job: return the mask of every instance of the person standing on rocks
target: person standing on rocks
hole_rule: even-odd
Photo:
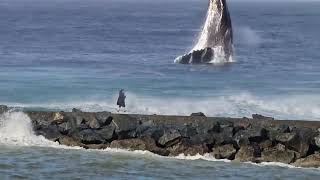
[[[119,105],[119,109],[117,110],[118,112],[122,109],[120,108],[125,108],[126,105],[125,104],[126,94],[125,96],[124,89],[121,89],[119,92],[119,96],[117,102],[118,107]]]

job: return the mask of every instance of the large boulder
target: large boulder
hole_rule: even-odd
[[[97,119],[101,126],[106,126],[110,124],[112,122],[113,118],[110,112],[98,112],[95,114],[95,118]]]
[[[105,140],[109,142],[113,140],[115,137],[115,131],[116,127],[115,126],[110,124],[110,125],[103,128],[99,130],[96,130],[97,134],[101,135],[99,136],[101,137]]]
[[[315,168],[319,168],[320,166],[320,154],[318,153],[316,154],[314,154],[302,159],[298,159],[293,165],[300,167],[311,168],[311,167]]]
[[[74,139],[79,141],[84,144],[101,144],[105,142],[105,139],[100,136],[95,130],[91,129],[84,129],[84,130],[73,132],[71,135]]]
[[[292,132],[296,134],[295,135],[292,139],[289,140],[287,144],[288,148],[295,151],[300,153],[301,157],[306,157],[309,150],[310,145],[315,135],[315,133],[312,129],[306,128],[297,128]]]
[[[198,144],[194,144],[193,142],[188,139],[182,139],[180,142],[166,149],[170,152],[170,156],[177,156],[181,154],[193,156],[198,154],[203,155],[209,152],[209,148],[204,144],[202,144],[199,142]]]
[[[285,149],[285,146],[280,144],[279,143],[276,147],[272,148],[264,149],[264,150],[261,154],[261,160],[264,162],[279,162],[287,164],[289,164],[294,161],[295,157],[295,152],[290,150]]]
[[[136,130],[138,126],[138,122],[136,118],[129,115],[114,115],[111,123],[116,127],[115,131],[119,139],[123,139],[134,138],[137,136],[136,131]]]
[[[243,130],[238,131],[234,136],[234,139],[238,146],[238,147],[245,146],[246,146],[252,143],[252,142],[257,143],[259,143],[267,139],[268,139],[268,132],[265,128],[261,127],[251,127],[251,128]]]
[[[217,159],[226,159],[233,160],[235,157],[235,155],[237,151],[233,146],[234,145],[228,144],[226,145],[225,145],[214,148],[212,153],[211,154]]]
[[[257,146],[253,146],[249,145],[251,146],[244,146],[240,148],[235,157],[236,162],[237,161],[244,162],[258,162],[258,160],[261,156],[261,150]]]
[[[180,141],[182,136],[181,135],[179,131],[174,129],[167,129],[169,130],[165,130],[164,135],[159,138],[158,142],[161,146],[165,147],[169,147],[176,144]]]
[[[221,145],[230,144],[234,144],[236,143],[233,138],[234,128],[232,127],[223,127],[225,128],[221,128],[220,133],[213,133],[212,135],[215,141],[215,145]]]
[[[62,135],[59,130],[57,126],[55,125],[49,124],[51,125],[39,125],[34,128],[36,136],[37,135],[41,135],[48,139],[53,141],[57,141]]]

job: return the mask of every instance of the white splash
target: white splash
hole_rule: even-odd
[[[320,120],[320,96],[316,95],[271,96],[263,97],[259,97],[246,92],[234,93],[236,94],[220,93],[226,95],[220,95],[210,96],[206,98],[177,98],[163,97],[143,96],[131,93],[127,93],[127,111],[121,113],[171,115],[189,115],[195,112],[202,112],[209,116],[245,117],[251,117],[252,114],[258,113],[268,116],[272,116],[278,119],[318,120]],[[117,97],[115,96],[109,99],[99,100],[90,100],[90,99],[81,101],[61,102],[38,104],[9,104],[10,106],[27,107],[36,107],[69,111],[74,107],[86,111],[109,111],[117,113],[117,108],[115,104]]]
[[[60,146],[57,142],[53,142],[46,139],[42,136],[39,136],[35,135],[32,126],[30,118],[24,113],[22,112],[9,112],[2,114],[0,117],[0,144],[6,145],[25,146],[38,146],[43,147],[66,148],[72,148],[70,147],[64,146]]]

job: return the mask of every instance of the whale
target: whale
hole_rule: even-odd
[[[175,63],[188,64],[205,64],[224,63],[233,62],[233,50],[234,52],[233,43],[233,35],[232,24],[231,19],[226,0],[209,0],[209,6],[207,12],[206,19],[201,32],[199,35],[197,42],[191,51],[188,53],[178,57],[174,61]]]

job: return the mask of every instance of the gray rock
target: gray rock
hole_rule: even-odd
[[[37,126],[35,130],[36,134],[37,135],[41,135],[50,140],[55,141],[59,139],[62,135],[58,129],[59,128],[55,125],[41,126],[42,125],[38,126]]]
[[[191,116],[198,117],[206,117],[204,113],[200,112],[196,113],[192,113]]]
[[[268,132],[265,128],[261,127],[251,127],[251,128],[244,130],[242,130],[236,133],[234,137],[234,139],[239,147],[248,145],[251,142],[255,142],[259,143],[267,139],[268,139]]]
[[[4,105],[0,105],[0,114],[2,114],[8,111],[10,109],[8,107]]]
[[[116,140],[111,142],[110,147],[113,148],[121,149],[136,150],[147,150],[147,146],[146,142],[140,139],[125,139],[123,140]]]
[[[98,120],[101,126],[106,126],[110,124],[112,122],[113,118],[110,112],[99,112],[95,114],[96,119]]]
[[[285,144],[291,141],[297,136],[296,133],[278,133],[280,134],[276,135],[275,140],[277,141]]]
[[[234,145],[229,144],[227,145],[225,145],[214,148],[212,153],[211,154],[217,159],[226,159],[233,160],[235,157],[235,155],[237,151],[233,146]]]
[[[320,154],[314,154],[312,155],[311,155],[307,157],[302,159],[298,159],[293,165],[300,167],[311,168],[311,167],[315,168],[319,168],[320,166]]]
[[[72,136],[75,139],[81,141],[81,143],[88,144],[100,144],[105,142],[105,140],[95,131],[91,129],[86,129],[84,130],[83,130],[73,133]]]
[[[137,119],[129,115],[125,115],[117,116],[119,115],[114,115],[112,122],[115,126],[116,128],[116,133],[126,132],[131,131],[136,129],[138,125],[137,120]]]
[[[237,161],[244,162],[256,162],[259,157],[259,156],[256,155],[260,152],[256,152],[257,150],[252,146],[244,146],[240,148],[235,157],[236,162]]]
[[[314,137],[315,133],[312,129],[306,128],[298,128],[293,131],[296,134],[293,139],[290,140],[287,144],[288,148],[300,153],[301,157],[305,157],[306,156],[310,146],[311,142]]]
[[[253,119],[258,120],[274,120],[274,118],[265,116],[258,114],[253,114],[252,117]]]
[[[194,156],[198,154],[203,155],[206,153],[209,153],[209,150],[207,146],[203,144],[195,144],[191,142],[187,139],[182,139],[180,142],[168,148],[167,148],[170,152],[169,156],[177,156],[181,154],[192,156]]]
[[[295,157],[295,152],[290,150],[286,150],[286,149],[282,147],[277,147],[277,146],[273,148],[264,149],[264,150],[261,155],[261,160],[264,162],[279,162],[289,164],[294,161]]]
[[[180,141],[181,137],[181,135],[177,130],[173,129],[169,129],[164,132],[163,136],[160,137],[158,141],[159,144],[165,147],[168,147],[176,144]]]
[[[73,107],[72,112],[77,113],[82,112],[80,109],[74,108]]]
[[[113,140],[115,137],[115,127],[116,126],[110,125],[106,127],[105,127],[102,129],[96,131],[101,137],[107,141]]]

